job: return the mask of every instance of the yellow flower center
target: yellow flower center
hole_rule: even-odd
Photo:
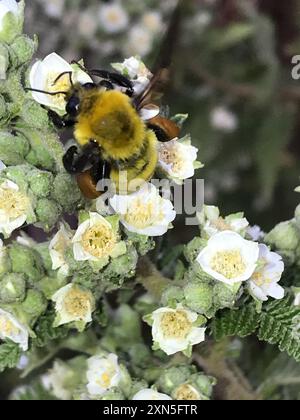
[[[163,218],[163,214],[159,210],[157,205],[157,201],[151,201],[143,202],[143,198],[139,198],[135,200],[135,201],[131,203],[130,209],[125,216],[124,219],[128,224],[137,228],[142,229],[151,226],[155,222],[160,220]]]
[[[56,251],[60,254],[63,255],[68,245],[68,241],[66,237],[62,234],[59,234],[58,237],[58,239],[56,243],[53,248]]]
[[[99,378],[96,382],[100,387],[107,389],[111,387],[112,378],[113,378],[116,373],[116,370],[114,366],[112,365],[108,367],[105,372],[102,373]]]
[[[179,386],[175,392],[175,400],[199,400],[201,399],[199,394],[197,390],[189,384],[184,384],[180,386]]]
[[[212,224],[218,231],[222,231],[231,230],[231,226],[227,223],[226,222],[222,217],[219,217],[219,218],[212,223]]]
[[[190,332],[192,328],[192,324],[189,320],[187,314],[183,311],[179,310],[175,312],[170,312],[163,314],[161,319],[160,326],[163,332],[165,338],[174,339],[185,339]]]
[[[4,337],[5,336],[9,337],[14,336],[19,334],[20,332],[19,328],[13,324],[13,322],[8,319],[4,316],[0,316],[0,333],[2,333]]]
[[[179,151],[175,144],[170,145],[170,144],[166,145],[163,145],[160,150],[159,155],[159,159],[165,163],[165,164],[173,166],[172,167],[172,171],[175,173],[180,173],[184,168],[186,162],[179,152]]]
[[[72,316],[77,317],[84,318],[91,308],[91,297],[89,292],[81,290],[81,289],[73,287],[66,296],[64,300],[64,308],[67,313]]]
[[[116,245],[117,241],[117,237],[110,226],[100,222],[94,225],[90,228],[83,234],[82,241],[82,245],[85,251],[91,255],[97,258],[101,258],[110,256]]]
[[[25,214],[27,211],[29,203],[29,199],[22,192],[16,191],[12,189],[0,188],[0,211],[2,211],[11,218],[15,219]]]
[[[227,251],[220,251],[215,254],[211,261],[211,268],[216,272],[222,275],[228,279],[233,279],[243,274],[246,268],[246,266],[244,262],[241,254],[239,250],[229,250]]]
[[[55,81],[61,73],[53,72],[49,72],[47,79],[46,78],[45,88],[44,90],[48,92],[67,92],[69,91],[71,87],[70,78],[68,74],[65,75],[58,79],[56,83]],[[53,104],[59,108],[63,108],[64,107],[66,103],[65,96],[64,94],[59,94],[57,95],[51,96]]]
[[[120,20],[120,13],[119,15],[118,11],[114,10],[110,10],[107,14],[107,21],[108,21],[112,24],[118,24]]]

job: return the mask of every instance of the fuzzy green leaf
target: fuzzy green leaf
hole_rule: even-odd
[[[19,361],[21,354],[20,346],[10,341],[8,341],[1,345],[0,346],[0,372],[3,372],[5,369],[10,368],[10,369],[16,367]]]
[[[259,325],[260,319],[260,315],[256,312],[254,304],[251,304],[235,310],[227,310],[223,311],[213,320],[212,325],[212,331],[215,338],[218,341],[225,337],[234,336],[245,337],[254,333]]]
[[[300,324],[300,309],[294,306],[291,297],[289,296],[281,300],[271,302],[264,305],[261,313],[257,312],[253,303],[246,305],[239,309],[225,310],[219,313],[212,323],[212,331],[214,338],[218,341],[225,337],[232,336],[238,336],[243,338],[256,332],[259,339],[273,345],[277,345],[281,352],[285,352],[297,361],[300,361],[300,336],[299,332]]]
[[[289,356],[293,357],[296,361],[300,361],[300,337],[297,333],[297,327],[295,324],[295,320],[300,316],[300,308],[293,306],[291,298],[289,296],[282,300],[273,302],[265,307],[265,311],[262,313],[261,318],[260,327],[258,333],[258,338],[271,344],[278,345],[280,351],[282,352],[286,351]]]
[[[55,313],[51,311],[40,317],[34,331],[37,337],[34,340],[34,344],[38,347],[43,347],[47,345],[50,341],[60,339],[66,338],[68,334],[68,329],[62,326],[63,327],[54,328],[53,325],[55,317]]]

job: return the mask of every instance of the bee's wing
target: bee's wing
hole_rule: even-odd
[[[173,14],[159,52],[158,57],[154,66],[153,76],[148,86],[135,100],[136,107],[140,109],[145,106],[158,100],[162,97],[166,86],[170,79],[170,69],[172,62],[173,54],[176,46],[176,42],[180,31],[181,16],[184,0],[179,0]]]

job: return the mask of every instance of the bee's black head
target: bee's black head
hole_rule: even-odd
[[[73,94],[68,100],[68,101],[66,105],[66,111],[68,115],[72,117],[76,117],[78,115],[80,106],[80,99],[78,95],[77,94]]]
[[[82,95],[82,90],[86,91],[87,90],[91,90],[96,88],[97,86],[93,83],[90,82],[82,85],[76,84],[70,93],[69,97],[67,98],[66,111],[68,115],[72,117],[76,117],[78,114],[80,110],[80,106]]]

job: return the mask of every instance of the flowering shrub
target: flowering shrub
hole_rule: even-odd
[[[186,245],[171,247],[164,241],[177,215],[171,200],[162,196],[154,184],[148,184],[129,195],[113,194],[107,206],[101,197],[91,200],[82,196],[75,179],[64,170],[63,162],[64,147],[48,114],[49,108],[63,115],[66,104],[64,95],[52,96],[37,92],[27,92],[24,86],[52,92],[70,89],[69,77],[56,78],[65,71],[72,71],[73,81],[88,83],[92,80],[86,73],[54,53],[31,65],[37,42],[22,34],[24,2],[17,3],[13,0],[1,0],[0,5],[0,52],[5,71],[1,81],[0,136],[0,229],[3,239],[0,244],[0,369],[3,382],[9,369],[19,369],[26,381],[10,390],[10,399],[113,400],[209,400],[224,378],[228,383],[224,399],[257,399],[266,397],[264,387],[256,389],[233,373],[228,360],[245,337],[252,336],[275,346],[296,362],[300,362],[300,323],[299,285],[300,213],[297,207],[294,219],[279,224],[270,232],[265,234],[256,226],[250,226],[243,212],[223,217],[218,207],[206,206],[197,214],[198,234]],[[197,160],[198,150],[188,135],[159,144],[157,174],[180,185],[203,166]],[[136,96],[149,84],[152,75],[138,57],[132,57],[121,63],[113,63],[113,69],[132,81]],[[108,34],[122,31],[129,19],[118,2],[102,6],[98,17]],[[149,120],[163,111],[154,107],[141,109],[141,118]],[[47,11],[54,17],[60,13],[62,3],[47,2]],[[28,225],[43,229],[45,241],[38,241],[35,235],[29,235]],[[153,15],[143,17],[144,23],[155,26],[160,17]],[[184,115],[169,116],[178,123],[186,119]],[[225,114],[220,111],[213,117],[220,123]]]

